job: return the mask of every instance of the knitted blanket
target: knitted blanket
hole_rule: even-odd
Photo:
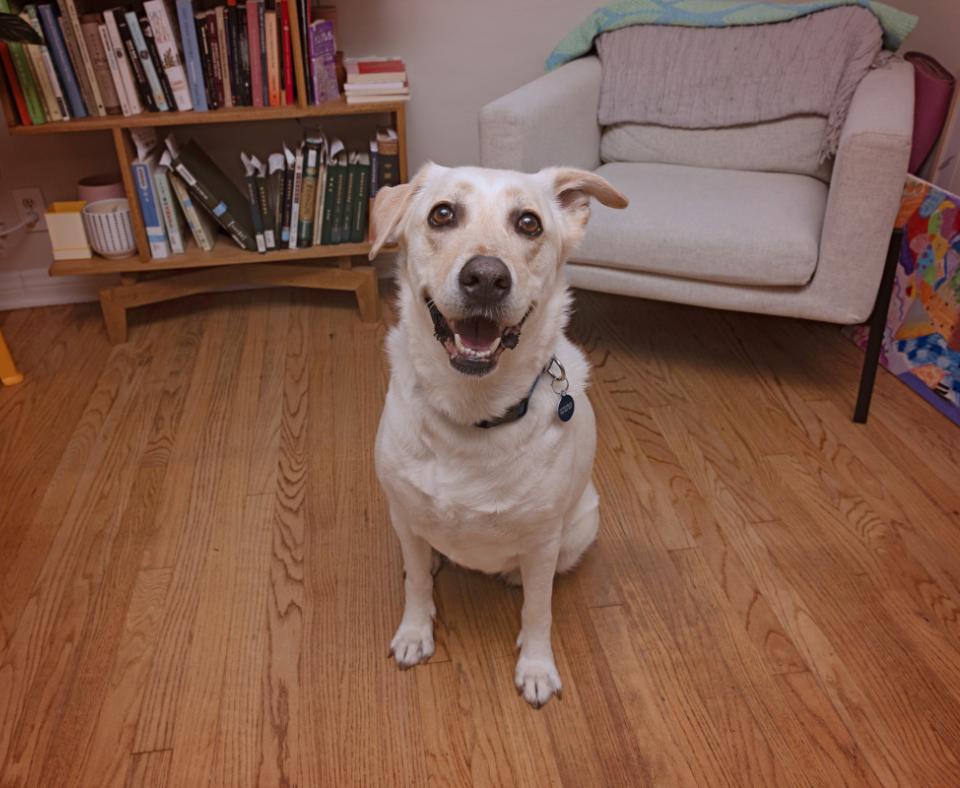
[[[820,150],[821,161],[834,153],[854,90],[882,52],[882,29],[875,15],[860,6],[836,7],[779,24],[711,29],[670,26],[635,25],[600,35],[595,43],[603,67],[598,117],[601,126],[630,122],[685,128],[714,128],[756,123],[802,114],[818,114],[828,119]]]
[[[886,48],[895,50],[916,25],[918,17],[874,0],[819,0],[790,4],[771,2],[740,2],[736,0],[622,0],[594,11],[591,15],[560,42],[546,60],[547,71],[589,53],[593,48],[595,38],[602,33],[638,24],[702,27],[724,27],[754,25],[786,21],[811,14],[829,8],[846,5],[859,5],[871,11],[877,18],[883,29]]]

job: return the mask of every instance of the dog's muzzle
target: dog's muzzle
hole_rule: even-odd
[[[499,358],[505,349],[514,349],[519,342],[521,329],[532,309],[532,305],[518,324],[505,327],[488,314],[476,314],[457,319],[447,319],[428,296],[426,302],[434,327],[434,335],[448,353],[451,367],[464,374],[478,376],[486,375],[496,367]]]

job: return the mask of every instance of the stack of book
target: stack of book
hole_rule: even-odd
[[[189,233],[200,250],[211,251],[216,243],[218,226],[242,248],[263,253],[273,250],[363,242],[367,239],[369,203],[379,187],[399,183],[399,153],[395,129],[380,129],[367,150],[349,151],[339,139],[326,137],[321,130],[308,131],[293,151],[288,146],[261,159],[254,155],[240,154],[246,193],[193,141],[181,145],[172,134],[161,142],[154,129],[131,129],[137,155],[131,166],[153,259],[160,259],[185,252]]]
[[[153,0],[81,15],[74,0],[58,0],[24,5],[20,15],[42,36],[44,46],[0,42],[0,64],[10,87],[20,122],[25,125],[111,114],[133,115],[146,111],[203,111],[225,107],[294,105],[297,101],[294,59],[299,51],[310,101],[317,103],[339,96],[336,71],[335,8],[315,5],[313,0],[228,0],[222,5],[207,4],[199,11],[192,0]],[[11,0],[0,0],[0,11],[11,12]]]
[[[345,59],[346,81],[344,88],[348,104],[373,102],[377,103],[409,101],[409,86],[406,67],[403,61],[397,58],[364,57]]]

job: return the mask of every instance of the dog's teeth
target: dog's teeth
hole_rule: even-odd
[[[454,338],[455,345],[457,349],[460,353],[464,353],[468,351],[463,344],[460,335],[455,333]]]
[[[454,341],[457,351],[461,354],[473,358],[481,359],[489,357],[496,350],[500,343],[500,337],[496,338],[489,348],[482,351],[475,350],[464,345],[459,334],[454,333]]]

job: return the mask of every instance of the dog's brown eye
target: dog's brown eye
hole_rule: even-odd
[[[516,224],[516,229],[522,234],[533,239],[542,233],[542,225],[538,216],[531,212],[524,212],[518,218]]]
[[[429,224],[434,227],[444,227],[452,224],[456,218],[454,210],[452,205],[448,203],[439,203],[431,209],[428,219]]]

